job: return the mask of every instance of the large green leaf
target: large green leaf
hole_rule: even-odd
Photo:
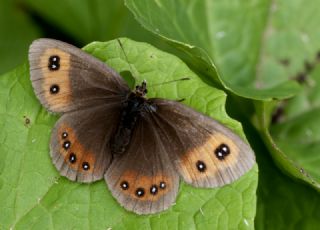
[[[181,182],[178,198],[175,205],[167,211],[155,215],[139,216],[124,210],[113,198],[103,181],[87,185],[72,182],[60,176],[50,160],[48,147],[50,132],[57,118],[45,111],[34,95],[29,78],[29,66],[25,65],[9,73],[0,77],[0,176],[0,228],[33,229],[181,229],[253,229],[253,224],[256,204],[257,170],[256,166],[249,172],[234,183],[215,189],[200,189],[191,187]],[[176,57],[160,51],[145,43],[138,43],[128,39],[121,39],[123,51],[117,41],[113,41],[102,43],[95,42],[85,47],[86,51],[99,58],[121,73],[126,73],[131,70],[136,77],[136,83],[140,83],[145,78],[150,85],[188,76],[192,80],[159,85],[149,88],[149,97],[155,96],[174,99],[185,99],[184,103],[217,119],[243,137],[240,124],[227,116],[224,109],[225,99],[225,93],[205,84],[181,61]]]
[[[294,98],[281,105],[283,111],[282,118],[279,122],[271,126],[271,134],[275,142],[279,147],[296,166],[298,173],[302,175],[314,186],[320,191],[320,173],[319,169],[320,161],[320,157],[319,153],[320,149],[320,96],[319,92],[320,88],[320,68],[318,65],[315,70],[308,76],[307,82],[304,86],[302,91]]]
[[[148,40],[154,40],[151,34],[142,28],[133,18],[129,11],[124,5],[122,0],[76,0],[48,0],[44,1],[40,0],[23,0],[22,3],[28,11],[35,14],[48,24],[51,28],[42,28],[50,34],[50,30],[58,30],[71,39],[79,44],[86,44],[93,41],[106,41],[120,36],[124,36],[145,41]]]
[[[93,41],[106,41],[121,36],[129,37],[140,40],[152,42],[157,45],[163,47],[162,43],[151,33],[143,29],[133,18],[130,12],[124,5],[123,1],[105,0],[80,0],[76,1],[72,0],[63,1],[59,0],[49,0],[45,1],[39,0],[2,0],[0,4],[0,74],[22,64],[27,57],[27,51],[31,41],[38,37],[42,36],[60,39],[67,41],[72,41],[73,44],[83,45]]]
[[[18,6],[14,4],[14,1],[3,0],[0,4],[0,58],[1,62],[0,67],[0,74],[1,74],[17,66],[22,64],[27,57],[27,53],[28,47],[31,41],[36,38],[39,34],[38,28],[29,20],[27,16]]]
[[[317,143],[316,141],[310,146],[306,136],[308,134],[307,130],[311,128],[317,130],[316,124],[315,123],[316,117],[312,116],[312,120],[309,120],[311,116],[300,119],[300,122],[292,121],[294,122],[289,121],[288,124],[278,125],[278,128],[273,127],[275,136],[271,136],[269,128],[271,121],[271,115],[274,107],[273,104],[262,102],[255,102],[256,114],[253,118],[255,125],[266,144],[276,164],[285,172],[298,179],[308,183],[320,192],[319,173],[316,169],[316,166],[319,165],[319,159],[316,152],[312,148],[317,148]],[[309,153],[307,156],[306,151]],[[315,140],[317,137],[315,134]],[[301,120],[306,119],[308,120]]]
[[[315,230],[319,228],[320,224],[320,213],[318,209],[320,202],[320,197],[318,192],[306,185],[298,183],[282,173],[276,166],[269,155],[268,150],[264,145],[259,137],[259,135],[255,130],[248,128],[251,125],[246,125],[246,134],[250,142],[253,143],[253,146],[257,153],[257,160],[259,167],[259,181],[257,193],[257,211],[255,221],[255,229],[259,230],[280,229],[288,229]]]
[[[133,13],[138,21],[147,29],[160,36],[185,53],[189,56],[189,62],[198,62],[198,70],[209,68],[214,68],[213,63],[215,63],[220,75],[220,79],[226,88],[241,96],[262,100],[291,97],[300,87],[290,79],[304,63],[305,59],[315,55],[320,46],[320,34],[317,29],[320,21],[318,0],[310,0],[307,5],[303,0],[282,1],[260,0],[236,1],[232,2],[221,0],[180,0],[176,1],[166,0],[151,1],[147,0],[126,0],[126,4]],[[199,65],[199,58],[203,60],[203,65]],[[209,72],[213,78],[217,77]]]
[[[254,107],[251,105],[250,100],[239,100],[239,97],[228,97],[227,104],[227,112],[233,117],[242,122],[246,136],[251,144],[256,153],[257,162],[259,166],[259,178],[257,194],[257,211],[255,219],[255,227],[257,230],[280,229],[317,229],[320,224],[320,214],[317,209],[320,203],[320,198],[319,193],[309,186],[301,183],[291,177],[285,175],[272,160],[269,153],[270,146],[267,148],[260,137],[262,130],[257,131],[252,127],[251,122],[248,118],[248,114],[254,113]],[[273,148],[277,148],[277,144],[273,142]],[[241,109],[235,107],[241,103]]]

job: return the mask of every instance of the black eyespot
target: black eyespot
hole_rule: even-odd
[[[196,166],[199,172],[205,172],[207,167],[206,168],[206,164],[204,162],[199,160],[198,162],[197,160]]]
[[[153,195],[156,195],[158,192],[158,187],[156,185],[152,185],[150,189],[150,193]]]
[[[68,133],[67,132],[63,132],[62,135],[63,140],[64,139],[68,137]]]
[[[66,150],[70,148],[71,144],[71,142],[69,141],[65,141],[63,144],[63,148]]]
[[[123,181],[123,183],[122,181],[120,185],[123,190],[128,190],[129,189],[129,185],[127,181]]]
[[[142,188],[138,188],[135,193],[137,197],[143,197],[145,193],[145,190]]]
[[[90,169],[89,163],[87,162],[83,162],[82,165],[83,170],[87,170],[86,171]]]
[[[60,89],[58,85],[55,84],[51,86],[50,89],[50,93],[53,94],[57,94],[58,93]]]
[[[73,153],[72,152],[69,156],[69,162],[72,163],[72,164],[76,162],[76,155]]]
[[[219,160],[223,160],[226,156],[230,154],[230,148],[225,144],[220,144],[215,150],[214,152],[216,156]]]
[[[160,186],[159,184],[160,189],[165,189],[166,187],[166,183],[164,182],[160,182]]]
[[[58,70],[60,67],[60,57],[56,55],[52,55],[54,56],[50,56],[49,60],[48,65],[49,70],[54,71]]]

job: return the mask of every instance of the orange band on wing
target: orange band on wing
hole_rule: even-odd
[[[233,167],[237,162],[239,154],[239,149],[235,143],[231,139],[226,136],[222,134],[214,134],[209,137],[206,142],[199,146],[191,150],[185,154],[182,158],[182,160],[178,166],[186,182],[190,183],[208,178],[217,175],[219,171],[222,172],[229,167]]]
[[[70,102],[71,98],[70,75],[69,77],[70,67],[70,54],[66,53],[59,49],[51,48],[46,50],[41,56],[39,66],[42,70],[43,77],[42,88],[44,95],[44,100],[48,107],[52,110],[59,110],[59,108],[66,107]],[[59,69],[55,70],[50,70],[48,67],[50,57],[54,56],[58,56],[60,58],[59,65],[60,63]],[[54,86],[58,86],[58,93],[52,93],[50,89]]]
[[[72,128],[69,127],[65,124],[63,124],[59,127],[57,135],[61,135],[58,137],[59,143],[60,147],[61,145],[60,151],[61,149],[60,154],[62,154],[65,162],[68,163],[73,170],[78,171],[78,170],[83,173],[92,173],[94,169],[96,160],[94,154],[83,147],[77,138],[76,134],[74,133]]]
[[[173,186],[173,182],[171,178],[160,173],[156,175],[150,176],[146,176],[140,175],[135,171],[125,171],[116,185],[118,190],[122,190],[123,193],[133,199],[141,201],[156,201],[166,194],[167,192],[171,190]]]

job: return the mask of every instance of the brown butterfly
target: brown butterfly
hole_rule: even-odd
[[[149,214],[162,211],[170,207],[175,201],[179,186],[180,177],[187,183],[197,187],[213,188],[233,182],[244,174],[253,166],[255,159],[252,149],[240,138],[230,130],[214,120],[176,101],[157,98],[146,99],[147,88],[145,80],[132,91],[119,74],[94,57],[73,46],[60,41],[49,39],[40,39],[33,42],[29,51],[30,71],[32,84],[36,95],[44,107],[49,111],[62,114],[52,131],[50,146],[50,153],[54,164],[61,175],[73,181],[86,182],[92,182],[104,178],[112,194],[123,207],[138,214]]]

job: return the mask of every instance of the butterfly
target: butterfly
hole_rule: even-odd
[[[30,75],[35,94],[41,103],[48,111],[61,114],[52,131],[50,143],[50,153],[53,163],[61,175],[72,181],[88,183],[104,179],[114,198],[126,209],[138,214],[150,214],[160,212],[167,209],[175,202],[178,192],[180,179],[195,187],[214,188],[233,182],[250,170],[255,162],[255,156],[249,145],[229,129],[211,118],[192,109],[177,101],[158,98],[146,98],[148,84],[144,81],[131,90],[124,79],[115,71],[98,59],[71,45],[63,42],[51,39],[38,39],[31,44],[29,50]]]

